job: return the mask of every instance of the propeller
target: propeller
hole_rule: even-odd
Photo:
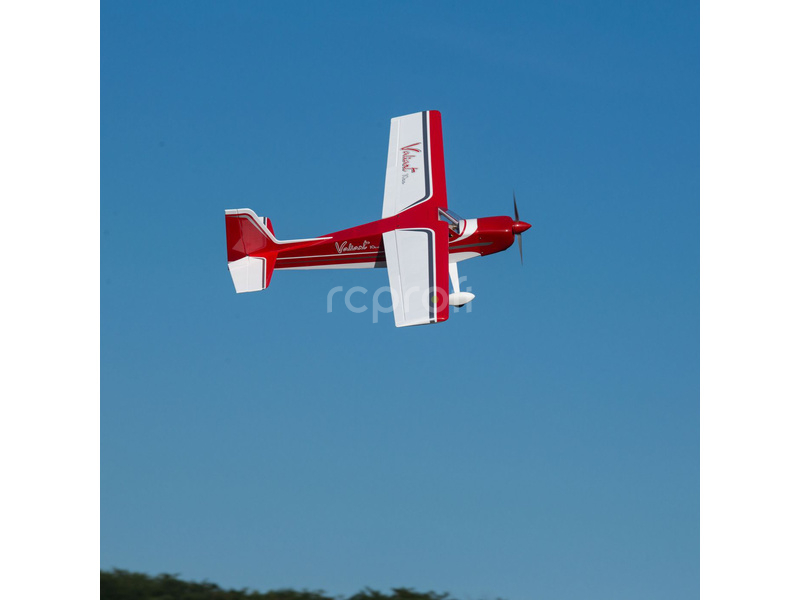
[[[517,240],[519,246],[521,265],[523,264],[522,233],[532,226],[524,221],[520,221],[516,199],[515,192],[512,192],[513,196],[514,210],[514,222],[512,225],[512,230],[517,239]]]

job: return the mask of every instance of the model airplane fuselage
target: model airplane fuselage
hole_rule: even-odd
[[[472,294],[460,291],[457,262],[502,251],[512,245],[516,237],[531,226],[517,218],[515,202],[515,219],[505,216],[463,219],[447,208],[440,114],[434,110],[392,119],[382,219],[315,238],[281,241],[276,238],[269,219],[257,216],[251,209],[226,210],[226,228],[229,268],[237,292],[257,291],[267,287],[275,269],[388,268],[396,326],[424,324],[447,320],[449,313],[448,305],[462,306],[474,298]]]

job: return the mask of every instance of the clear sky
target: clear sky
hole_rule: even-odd
[[[101,567],[172,573],[229,587],[322,589],[342,594],[401,586],[448,591],[461,598],[666,599],[699,597],[699,8],[696,2],[383,3],[125,2],[103,2],[101,14]],[[525,265],[515,250],[460,264],[476,300],[443,324],[396,330],[391,314],[351,313],[340,295],[326,311],[329,289],[362,285],[371,294],[388,283],[385,270],[277,272],[268,291],[237,296],[226,267],[224,209],[248,207],[271,219],[279,239],[314,236],[380,218],[390,118],[431,108],[442,112],[449,206],[465,217],[513,214],[512,189],[530,229],[525,235]]]

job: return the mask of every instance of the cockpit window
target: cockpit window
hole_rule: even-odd
[[[449,209],[439,209],[439,219],[448,222],[451,231],[457,235],[461,234],[464,228],[465,221],[455,212]]]

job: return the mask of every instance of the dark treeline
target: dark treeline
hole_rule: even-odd
[[[214,583],[184,581],[175,575],[163,574],[156,576],[116,569],[109,571],[100,571],[100,600],[339,600],[456,600],[447,593],[419,592],[409,588],[393,588],[391,595],[367,588],[349,597],[329,595],[322,591],[316,591],[284,589],[262,592],[252,591],[247,589],[235,590],[224,590]]]

